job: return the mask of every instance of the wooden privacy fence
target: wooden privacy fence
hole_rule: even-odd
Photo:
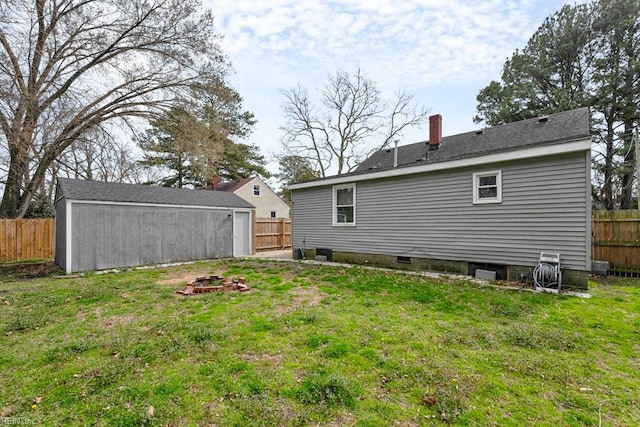
[[[609,261],[611,272],[623,274],[629,273],[636,274],[640,273],[640,210],[625,210],[623,211],[594,211],[592,217],[592,260]]]
[[[640,274],[640,211],[636,210],[626,211],[594,211],[592,222],[592,259],[609,261],[611,272]],[[34,259],[53,259],[55,243],[55,219],[0,219],[0,262]],[[291,247],[291,219],[258,218],[255,222],[254,244],[257,251],[276,249],[283,249]]]
[[[55,220],[51,218],[45,219],[0,219],[0,262],[9,261],[18,261],[32,259],[53,259],[54,255],[55,241]]]
[[[282,249],[291,247],[291,220],[284,218],[257,218],[255,221],[254,236],[255,251]]]
[[[45,219],[0,219],[0,262],[19,261],[33,259],[53,259],[55,244],[55,220],[51,218]],[[254,238],[256,251],[291,248],[291,219],[257,218],[255,224],[255,233]]]

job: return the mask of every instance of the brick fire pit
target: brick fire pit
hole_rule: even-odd
[[[227,279],[214,275],[215,276],[199,277],[192,281],[187,283],[186,289],[176,291],[176,293],[183,295],[190,295],[210,292],[233,291],[245,292],[251,290],[246,284],[245,278],[241,277],[238,279]]]

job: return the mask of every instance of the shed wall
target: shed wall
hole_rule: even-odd
[[[111,268],[232,256],[233,235],[232,230],[232,209],[196,209],[177,207],[134,206],[126,205],[94,204],[75,202],[72,205],[72,271],[98,270]]]
[[[562,267],[586,271],[590,269],[590,231],[589,152],[577,153],[514,162],[498,163],[462,169],[356,182],[356,227],[332,227],[332,186],[293,190],[292,241],[295,247],[302,245],[307,248],[328,248],[338,251],[473,262],[528,266],[537,264],[540,252],[560,252]],[[503,203],[473,205],[473,173],[502,169]]]

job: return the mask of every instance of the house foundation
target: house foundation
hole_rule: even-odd
[[[351,252],[331,251],[331,258],[327,261],[360,265],[366,265],[403,270],[420,271],[431,271],[463,275],[472,275],[475,266],[481,265],[485,269],[491,269],[494,265],[499,272],[497,277],[509,281],[514,281],[528,282],[532,281],[532,273],[535,266],[525,266],[471,263],[464,261],[445,260],[403,256],[396,256],[380,254],[372,254]],[[562,287],[570,289],[583,291],[588,289],[589,273],[584,271],[570,270],[563,270]],[[305,259],[315,259],[318,252],[324,252],[315,248],[304,249]],[[294,256],[299,259],[301,254],[296,250]]]

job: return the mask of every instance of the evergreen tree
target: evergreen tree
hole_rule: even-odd
[[[310,161],[303,157],[294,155],[288,155],[280,158],[279,161],[279,171],[275,176],[282,184],[281,196],[286,200],[290,200],[290,194],[289,185],[298,182],[302,182],[312,180],[320,177],[320,173],[314,169]]]
[[[187,186],[198,187],[202,186],[204,172],[202,168],[220,152],[215,141],[211,141],[208,137],[208,130],[205,124],[197,119],[182,106],[176,106],[150,122],[151,127],[138,141],[139,146],[144,152],[144,159],[139,163],[146,167],[157,168],[161,170],[161,177],[156,183],[169,187],[183,187]]]
[[[634,163],[635,159],[631,135],[640,118],[638,106],[640,99],[640,2],[636,0],[599,0],[587,5],[566,6],[545,20],[522,51],[517,51],[505,64],[500,82],[493,81],[479,92],[476,122],[483,122],[491,126],[584,106],[591,106],[596,146],[593,158],[595,181],[594,200],[609,210],[619,205],[623,209],[631,208]]]
[[[249,136],[256,121],[252,113],[242,110],[242,97],[221,79],[213,78],[202,84],[192,87],[188,97],[161,115],[150,122],[151,127],[137,142],[144,152],[144,158],[140,164],[160,171],[161,178],[154,182],[164,186],[179,187],[186,186],[200,188],[209,186],[214,176],[229,180],[238,179],[258,173],[266,177],[270,176],[264,166],[266,162],[257,146],[244,144],[238,140]]]

